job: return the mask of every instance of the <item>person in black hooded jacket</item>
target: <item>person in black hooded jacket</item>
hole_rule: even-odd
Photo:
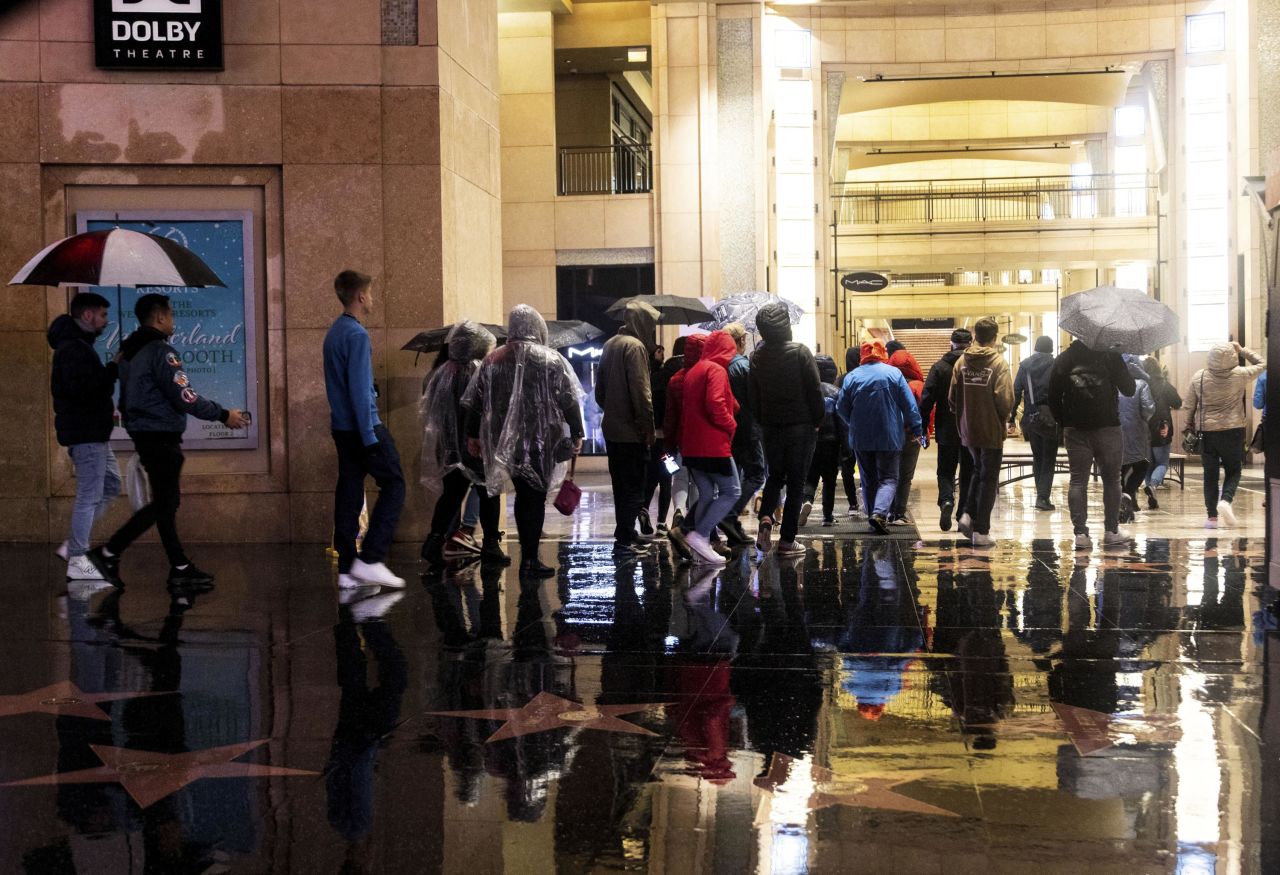
[[[847,440],[840,443],[840,453],[839,466],[843,489],[848,505],[848,516],[856,516],[858,509],[858,485],[856,477],[856,455],[849,449]],[[851,346],[846,349],[845,358],[845,370],[838,383],[843,384],[843,378],[860,365],[860,348],[856,346]]]
[[[962,328],[951,332],[951,350],[932,366],[925,382],[921,400],[921,415],[924,428],[928,430],[932,413],[935,439],[938,448],[937,477],[939,490],[940,528],[944,531],[950,531],[953,515],[958,518],[965,513],[965,497],[968,493],[973,469],[973,460],[962,444],[954,413],[949,406],[948,395],[955,363],[964,353],[972,341],[972,332]],[[957,466],[959,470],[960,485],[957,508],[956,484]]]
[[[67,448],[75,470],[76,493],[66,545],[68,579],[102,579],[102,575],[86,557],[93,526],[121,491],[120,471],[109,442],[114,423],[113,393],[118,371],[115,360],[104,364],[93,345],[108,325],[109,301],[95,293],[79,293],[72,300],[69,313],[57,317],[48,329],[47,340],[54,353],[50,384],[55,416],[55,427],[58,443]]]
[[[772,302],[760,307],[755,323],[764,343],[752,353],[749,383],[752,414],[761,427],[768,473],[763,492],[757,545],[767,551],[774,522],[772,516],[785,483],[786,496],[778,548],[780,555],[800,555],[804,551],[795,544],[807,475],[825,410],[818,371],[813,354],[805,345],[792,341],[789,310],[782,302]]]
[[[816,496],[819,479],[823,484],[822,498],[823,526],[834,525],[834,507],[836,491],[836,478],[840,463],[841,447],[847,447],[848,442],[839,416],[835,414],[836,402],[839,394],[837,369],[834,359],[827,355],[819,355],[815,357],[822,383],[821,387],[827,412],[819,430],[813,458],[806,481],[805,502],[801,514],[801,523],[807,522],[806,508],[810,509]]]

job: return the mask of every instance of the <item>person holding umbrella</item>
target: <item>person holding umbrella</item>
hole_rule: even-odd
[[[168,342],[176,327],[169,297],[158,294],[146,294],[139,297],[133,309],[140,327],[121,343],[119,368],[121,421],[134,444],[151,485],[152,500],[140,509],[101,547],[88,551],[85,555],[104,578],[120,586],[119,565],[122,554],[141,534],[156,525],[170,565],[168,584],[172,587],[211,587],[215,577],[190,561],[177,534],[176,518],[181,499],[180,477],[184,461],[181,446],[188,416],[222,423],[233,430],[246,427],[249,418],[239,409],[228,410],[198,394],[184,370],[180,353]]]

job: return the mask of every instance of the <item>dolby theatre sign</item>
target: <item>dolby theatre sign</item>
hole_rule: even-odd
[[[95,26],[96,66],[100,68],[144,70],[222,70],[223,61],[221,0],[95,0]]]

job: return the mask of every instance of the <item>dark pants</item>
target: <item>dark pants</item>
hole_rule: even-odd
[[[731,510],[730,518],[736,518],[748,505],[766,481],[766,470],[764,450],[761,441],[747,441],[740,444],[735,444],[732,450],[734,462],[738,469],[740,481],[740,496]]]
[[[644,485],[649,459],[649,448],[641,443],[606,441],[608,464],[614,498],[615,522],[614,538],[617,543],[629,545],[635,538],[635,528],[638,516],[644,506]]]
[[[849,508],[857,509],[859,505],[858,498],[858,483],[856,477],[856,455],[845,446],[841,446],[839,463],[843,489]]]
[[[453,469],[443,479],[443,490],[436,503],[432,519],[431,534],[442,536],[449,532],[458,518],[469,488],[473,486],[473,481],[461,470]],[[474,485],[479,497],[480,523],[483,529],[485,540],[495,539],[499,528],[501,498],[497,496],[490,496],[483,485]]]
[[[1059,446],[1058,440],[1054,438],[1047,438],[1026,432],[1031,448],[1033,459],[1033,472],[1038,500],[1048,501],[1054,480],[1056,469],[1056,456]]]
[[[1140,461],[1123,465],[1121,473],[1122,481],[1122,491],[1136,503],[1137,490],[1143,485],[1150,465],[1149,460],[1144,459]]]
[[[515,497],[513,510],[522,554],[522,560],[534,560],[538,558],[538,548],[545,519],[547,493],[528,484],[520,478],[514,478]]]
[[[181,502],[180,477],[184,462],[180,433],[148,432],[130,432],[142,466],[147,474],[151,491],[151,502],[140,509],[111,537],[106,546],[108,552],[117,556],[154,525],[157,529],[171,566],[181,566],[189,563],[176,529],[176,516]]]
[[[938,444],[937,476],[939,491],[938,506],[953,504],[956,517],[963,515],[967,507],[967,498],[972,479],[973,469],[973,460],[968,450],[959,444]],[[959,470],[959,490],[957,494],[956,487],[957,466]]]
[[[355,542],[359,528],[359,518],[365,499],[365,478],[372,477],[379,488],[379,496],[370,515],[370,520],[360,553],[361,560],[370,564],[384,561],[391,544],[403,507],[405,498],[405,483],[397,449],[390,433],[383,424],[375,427],[378,444],[372,451],[364,447],[359,433],[355,431],[332,431],[338,458],[338,478],[335,490],[334,519],[334,547],[338,554],[339,573],[348,573],[356,556]]]
[[[840,447],[838,441],[821,441],[816,444],[806,483],[805,497],[806,501],[813,501],[816,495],[818,483],[821,478],[823,488],[822,495],[823,520],[833,518],[836,492],[836,481],[839,470]]]
[[[658,494],[658,513],[654,524],[665,524],[670,506],[672,493],[672,475],[668,473],[662,460],[666,452],[663,440],[658,437],[650,450],[649,461],[646,470],[642,506],[646,510],[652,502],[656,490]]]
[[[893,518],[905,518],[914,477],[921,449],[918,439],[907,435],[904,441],[904,445],[899,460],[899,465],[897,491],[893,505],[892,514]]]
[[[1241,476],[1244,454],[1244,428],[1217,431],[1202,432],[1201,452],[1204,496],[1208,517],[1217,518],[1217,502],[1221,500],[1231,503],[1237,490]],[[1219,483],[1220,467],[1225,474],[1219,495]]]
[[[1104,525],[1106,532],[1117,532],[1121,487],[1120,473],[1122,452],[1122,434],[1119,425],[1087,430],[1069,427],[1063,431],[1070,472],[1068,504],[1075,534],[1087,534],[1088,484],[1092,469],[1096,465],[1101,479],[1103,491]]]
[[[989,534],[991,516],[998,492],[1000,470],[1003,454],[1003,448],[967,448],[973,459],[974,467],[965,504],[966,512],[970,514],[973,530],[978,533]]]
[[[780,532],[782,542],[794,541],[798,528],[799,513],[804,501],[804,488],[816,441],[815,426],[805,424],[782,426],[764,426],[763,439],[768,471],[761,504],[761,516],[769,516],[776,507],[784,485],[786,489],[786,498]]]

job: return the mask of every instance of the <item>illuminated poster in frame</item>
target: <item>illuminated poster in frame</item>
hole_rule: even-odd
[[[109,286],[90,288],[111,302],[110,322],[95,346],[105,362],[117,354],[122,340],[138,327],[133,311],[135,302],[143,294],[158,293],[170,296],[175,318],[175,332],[170,341],[177,350],[192,389],[228,409],[239,408],[253,415],[249,427],[235,431],[220,423],[189,418],[183,444],[190,449],[257,449],[259,438],[253,216],[251,211],[131,211],[83,211],[77,214],[77,232],[124,228],[174,240],[195,252],[226,284],[226,288],[154,287],[133,288]],[[111,438],[127,448],[129,439],[118,423]]]

